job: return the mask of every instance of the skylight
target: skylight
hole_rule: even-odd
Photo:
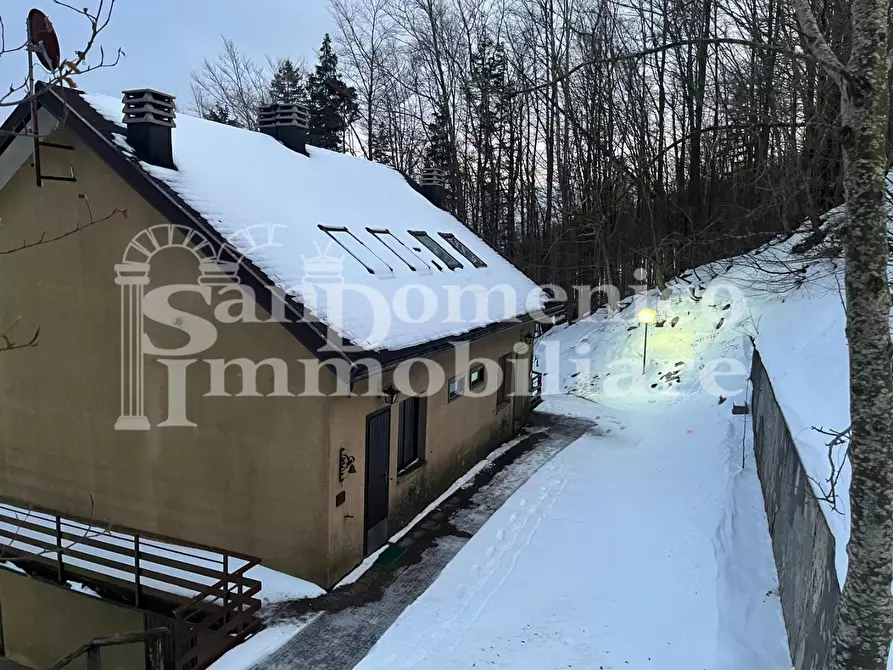
[[[319,225],[320,229],[324,231],[353,257],[366,268],[369,273],[381,277],[394,277],[393,269],[363,243],[346,228],[342,227],[331,227]]]
[[[451,270],[463,267],[461,263],[458,261],[424,231],[408,231],[412,235]]]
[[[482,260],[469,248],[465,244],[458,240],[453,233],[444,233],[442,232],[438,234],[471,263],[476,268],[486,267],[486,263]]]
[[[388,230],[367,228],[368,231],[374,236],[395,255],[407,265],[410,270],[416,271],[422,274],[430,274],[431,270],[425,261]]]

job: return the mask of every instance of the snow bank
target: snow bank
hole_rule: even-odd
[[[613,314],[603,309],[581,322],[552,331],[540,343],[537,352],[538,369],[547,371],[545,386],[553,392],[568,391],[585,397],[633,407],[640,403],[670,405],[695,397],[712,404],[748,386],[751,337],[760,353],[816,495],[826,498],[831,470],[826,443],[831,439],[812,427],[842,431],[849,426],[848,363],[841,263],[804,258],[791,249],[805,237],[799,234],[737,258],[704,266],[670,283],[671,295],[663,299],[655,289],[635,298],[626,309]],[[846,546],[849,535],[849,470],[840,447],[834,454],[835,463],[842,469],[837,486],[836,508],[824,500],[821,506],[837,542],[836,566],[841,585],[846,575]],[[644,327],[637,322],[636,313],[645,306],[657,310],[660,327],[649,327],[646,372],[642,374]]]
[[[547,397],[540,411],[589,419],[596,426],[543,465],[474,535],[420,598],[408,607],[358,666],[359,670],[460,670],[489,667],[546,670],[608,668],[687,670],[694,668],[791,670],[776,582],[771,546],[754,465],[739,468],[745,423],[715,403],[701,403],[695,396],[669,406],[622,398],[620,406],[561,395]],[[591,333],[601,352],[612,346],[597,333]]]

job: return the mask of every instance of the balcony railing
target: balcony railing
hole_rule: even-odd
[[[151,614],[155,625],[165,624],[174,632],[168,643],[177,668],[202,668],[257,629],[259,623],[255,616],[260,608],[260,581],[247,576],[247,572],[259,563],[259,559],[198,545],[191,545],[150,534],[28,507],[18,503],[0,502],[0,567],[29,574],[87,594],[139,608]]]

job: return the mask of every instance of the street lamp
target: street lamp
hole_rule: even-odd
[[[638,314],[638,321],[644,324],[645,328],[643,355],[643,370],[642,374],[644,375],[646,371],[647,351],[648,328],[649,324],[654,322],[657,315],[655,310],[648,308],[644,308]]]

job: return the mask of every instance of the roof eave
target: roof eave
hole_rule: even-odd
[[[169,222],[196,230],[221,246],[227,243],[220,233],[174,191],[148,173],[122,153],[117,145],[98,128],[96,122],[111,124],[86,102],[79,92],[38,84],[38,105],[52,114],[59,122],[67,125],[118,175]],[[344,360],[352,365],[351,384],[368,376],[368,369],[355,363],[362,358],[374,358],[387,370],[410,358],[432,356],[447,350],[459,342],[470,341],[535,320],[535,315],[528,314],[512,319],[496,322],[461,335],[438,338],[406,349],[375,351],[363,350],[361,354],[352,356],[335,346],[312,322],[302,318],[280,323],[322,363]],[[269,276],[245,257],[238,268],[240,282],[251,288],[257,303],[271,314],[275,284]],[[5,136],[0,138],[0,156],[5,151],[31,117],[31,102],[24,102],[19,104],[2,126]],[[287,303],[299,317],[304,314],[304,305],[286,294]],[[417,183],[404,174],[408,184],[418,192],[423,193]],[[345,342],[347,351],[360,348]],[[541,313],[550,314],[549,306]]]
[[[87,117],[92,115],[105,121],[78,93],[71,93],[62,98],[56,87],[44,86],[38,90],[38,105],[52,114],[60,123],[64,123],[120,177],[169,222],[193,229],[222,246],[226,244],[226,240],[196,212],[189,207],[177,194],[165,186],[124,155],[115,144],[100,131]],[[300,318],[281,324],[322,363],[338,359],[350,362],[350,358],[334,346],[311,322]],[[275,283],[247,258],[239,264],[238,273],[240,283],[251,288],[257,302],[262,308],[271,313]],[[26,102],[19,105],[4,125],[4,130],[24,127],[31,115],[31,105]],[[298,316],[303,314],[303,305],[286,294],[286,302]],[[9,136],[7,141],[0,145],[0,155],[7,147],[14,136]]]

